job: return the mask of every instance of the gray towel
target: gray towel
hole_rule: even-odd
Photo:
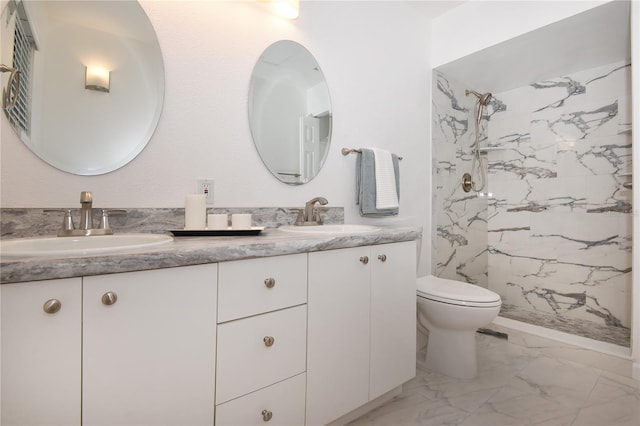
[[[398,215],[399,208],[387,209],[376,209],[376,202],[375,160],[373,151],[362,147],[360,155],[358,154],[356,162],[356,190],[357,204],[359,205],[360,215],[372,217]],[[392,154],[398,200],[400,199],[399,176],[399,164],[397,155]]]

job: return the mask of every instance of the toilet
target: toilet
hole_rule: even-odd
[[[429,370],[462,379],[469,379],[475,377],[477,373],[476,344],[476,330],[490,323],[500,313],[501,299],[498,294],[479,286],[433,276],[425,276],[417,279],[417,301],[418,325],[429,331],[425,365]]]

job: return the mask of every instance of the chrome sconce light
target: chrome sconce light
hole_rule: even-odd
[[[103,68],[97,67],[91,67],[87,66],[85,70],[85,89],[109,93],[110,89],[110,71]]]
[[[6,88],[3,88],[2,99],[2,105],[3,109],[8,111],[15,106],[18,99],[19,94],[20,82],[20,70],[1,64],[0,67],[0,72],[2,73],[9,72],[10,74],[8,82]]]

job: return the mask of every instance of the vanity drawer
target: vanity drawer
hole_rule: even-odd
[[[220,426],[234,425],[241,426],[262,425],[266,422],[279,425],[303,425],[305,421],[305,396],[306,374],[303,373],[286,380],[220,405],[216,406],[215,425]]]
[[[216,403],[220,404],[306,371],[306,304],[295,307],[230,322],[218,326],[216,382]]]
[[[307,253],[293,255],[225,262],[219,263],[218,308],[218,319],[219,323],[301,304],[306,303],[307,287]]]

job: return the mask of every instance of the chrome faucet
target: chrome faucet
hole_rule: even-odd
[[[80,195],[81,210],[80,213],[80,223],[79,230],[89,230],[93,229],[93,220],[92,197],[92,193],[88,191],[83,191]]]
[[[112,235],[114,231],[110,228],[108,218],[110,212],[119,213],[124,213],[126,210],[118,209],[102,209],[102,216],[98,228],[94,228],[93,221],[93,210],[92,203],[93,199],[92,192],[84,191],[80,195],[80,201],[81,205],[80,214],[80,225],[75,229],[71,213],[71,209],[47,209],[44,211],[61,211],[65,213],[62,226],[58,232],[58,237],[73,236]]]
[[[312,225],[322,225],[322,219],[319,213],[315,208],[316,204],[324,205],[328,204],[327,198],[322,197],[316,197],[305,203],[304,210],[300,210],[295,225],[299,226]]]

